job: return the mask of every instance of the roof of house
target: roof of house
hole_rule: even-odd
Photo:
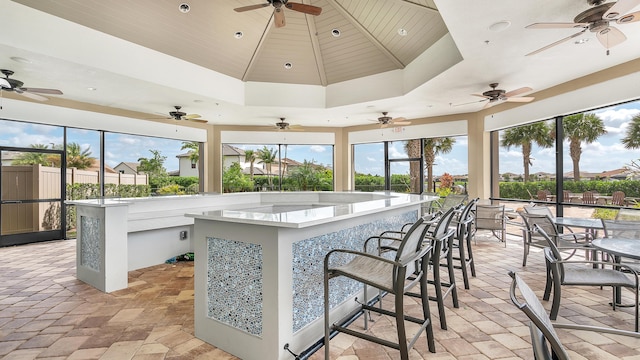
[[[118,168],[122,166],[120,165],[127,167],[132,170],[132,171],[137,172],[137,169],[140,164],[139,162],[120,162],[119,164],[114,167],[114,168]]]
[[[226,144],[222,144],[222,155],[225,156],[244,156],[244,150],[238,148],[231,145]]]

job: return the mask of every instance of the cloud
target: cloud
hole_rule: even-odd
[[[325,146],[317,145],[313,145],[309,147],[311,152],[320,153],[324,152],[327,150]]]

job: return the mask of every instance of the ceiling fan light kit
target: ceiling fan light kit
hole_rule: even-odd
[[[558,45],[583,34],[588,30],[596,35],[596,37],[609,54],[609,49],[623,42],[627,39],[623,32],[615,27],[611,26],[611,21],[621,25],[640,20],[640,11],[632,13],[626,13],[640,4],[640,0],[619,0],[615,2],[604,3],[604,0],[587,0],[587,4],[594,6],[586,10],[575,16],[573,23],[555,23],[551,22],[547,23],[534,23],[525,27],[529,29],[583,28],[579,32],[564,38],[527,54],[525,56],[533,55]]]

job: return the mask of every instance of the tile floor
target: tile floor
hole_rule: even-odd
[[[193,263],[165,264],[131,272],[128,289],[105,294],[75,279],[75,240],[65,240],[0,249],[0,359],[133,359],[137,360],[170,359],[236,359],[230,355],[194,337],[193,320]],[[478,276],[471,279],[471,290],[459,289],[460,307],[455,309],[448,300],[447,316],[448,330],[440,330],[438,319],[434,316],[437,354],[428,353],[425,340],[421,339],[411,353],[411,359],[532,359],[528,329],[524,315],[512,305],[508,293],[510,278],[507,274],[509,270],[517,270],[540,297],[544,283],[544,263],[540,251],[530,254],[527,267],[521,268],[522,248],[517,237],[509,237],[507,248],[492,238],[482,236],[474,247]],[[630,307],[613,311],[607,304],[611,291],[594,288],[567,288],[564,293],[560,316],[562,320],[606,325],[629,329],[633,327],[633,311]],[[562,330],[560,335],[575,359],[640,359],[640,340],[614,336]],[[398,359],[398,351],[340,334],[331,341],[332,359],[346,360]],[[379,334],[394,332],[386,318],[376,318],[372,332]],[[323,359],[324,348],[309,357],[313,360]],[[362,326],[360,319],[351,326]],[[551,303],[543,302],[547,310]]]

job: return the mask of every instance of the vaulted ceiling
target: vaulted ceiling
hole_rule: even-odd
[[[527,25],[539,22],[572,22],[577,14],[592,7],[584,0],[476,0],[302,0],[297,3],[323,8],[318,17],[284,7],[285,27],[274,27],[274,7],[262,0],[63,0],[1,0],[0,20],[5,30],[0,35],[0,68],[13,70],[26,87],[62,89],[64,95],[46,95],[50,104],[77,107],[96,105],[115,110],[124,109],[154,116],[168,113],[174,105],[182,105],[185,112],[198,113],[211,124],[269,125],[282,116],[304,126],[348,126],[366,124],[386,110],[393,116],[420,118],[481,110],[485,103],[476,95],[489,89],[489,83],[499,83],[498,89],[532,88],[521,95],[527,95],[640,57],[640,21],[622,24],[610,23],[627,37],[625,41],[611,48],[609,55],[594,33],[575,28],[525,29]],[[532,51],[564,38],[568,41],[531,56]],[[636,0],[621,0],[631,13],[639,10]],[[263,3],[267,6],[239,13],[233,9]]]

